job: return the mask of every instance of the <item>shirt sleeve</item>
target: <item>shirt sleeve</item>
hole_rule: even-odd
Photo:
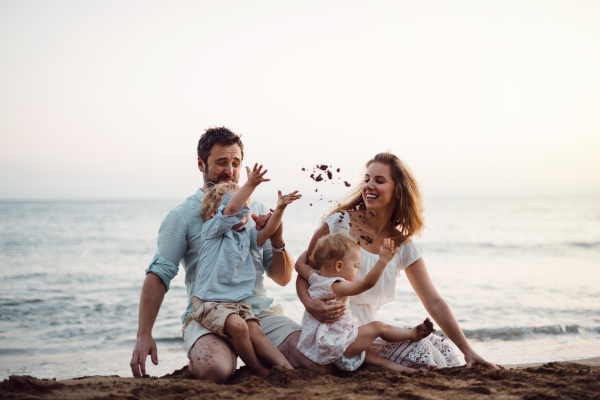
[[[418,245],[411,241],[400,246],[397,257],[399,257],[399,262],[397,265],[398,272],[405,269],[419,259],[423,255],[423,250]]]
[[[159,230],[157,242],[157,251],[153,259],[146,270],[146,275],[151,272],[157,275],[162,280],[168,292],[171,280],[177,275],[180,261],[183,257],[187,248],[187,241],[188,227],[186,222],[177,210],[173,209],[169,213],[163,220]]]
[[[337,233],[341,233],[345,235],[349,235],[349,228],[350,218],[347,212],[341,213],[343,212],[339,212],[331,215],[323,221],[328,225],[330,233],[331,234]]]
[[[247,216],[250,212],[250,208],[245,204],[240,211],[230,215],[224,215],[223,212],[228,202],[232,196],[231,194],[226,194],[223,198],[220,206],[217,211],[215,216],[204,224],[202,234],[204,238],[208,239],[220,236],[224,234],[234,226],[241,222],[243,218]]]

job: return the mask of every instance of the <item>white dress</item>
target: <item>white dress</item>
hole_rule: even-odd
[[[358,295],[349,297],[349,310],[358,320],[358,326],[377,320],[378,309],[385,304],[395,300],[395,290],[396,278],[400,277],[403,270],[419,259],[422,255],[422,249],[411,241],[399,246],[398,252],[388,264],[377,284],[372,288]],[[437,335],[432,334],[418,342],[387,342],[379,338],[373,342],[373,347],[384,357],[403,365],[414,368],[430,365],[441,368],[461,365],[452,347]],[[336,213],[325,219],[331,233],[341,233],[349,236],[350,226],[350,217],[348,213]],[[378,260],[380,256],[368,252],[361,247],[361,261],[359,265],[359,272],[356,279],[363,279],[374,266]],[[400,326],[408,326],[400,324],[394,324]]]
[[[355,341],[358,333],[358,328],[357,319],[351,313],[347,312],[338,321],[331,323],[321,323],[313,317],[309,315],[303,325],[301,335],[297,347],[302,353],[314,362],[321,365],[332,363],[343,355],[344,351]],[[331,295],[334,293],[331,287],[333,283],[347,281],[343,278],[337,277],[323,277],[318,272],[314,272],[309,278],[308,282],[310,286],[308,290],[309,295],[313,298],[317,298],[326,295]],[[341,303],[348,306],[348,297]],[[327,303],[336,301],[332,299]]]

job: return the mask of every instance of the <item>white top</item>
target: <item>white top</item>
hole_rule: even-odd
[[[346,312],[338,321],[331,323],[321,323],[313,317],[309,315],[303,324],[302,332],[297,347],[308,358],[318,364],[323,365],[331,363],[342,356],[344,352],[356,339],[358,332],[357,318],[352,315],[351,312]],[[339,277],[322,277],[318,271],[312,273],[308,280],[309,286],[308,293],[313,299],[326,295],[330,295],[334,293],[331,287],[333,283],[347,281],[343,278]],[[341,304],[348,305],[348,297],[345,297]],[[337,301],[331,300],[326,303],[330,304]]]
[[[417,245],[411,242],[400,245],[397,253],[394,257],[387,265],[380,279],[374,287],[358,295],[349,297],[349,308],[351,313],[358,318],[359,325],[363,325],[372,321],[376,320],[378,310],[385,304],[395,300],[395,291],[396,279],[401,275],[401,271],[405,269],[420,258],[422,255],[422,249]],[[338,213],[329,216],[324,222],[328,224],[330,233],[341,233],[349,236],[350,226],[350,216],[346,211],[344,214]],[[356,279],[363,279],[379,260],[379,255],[370,253],[361,247],[361,253],[362,257],[359,266],[359,271]]]

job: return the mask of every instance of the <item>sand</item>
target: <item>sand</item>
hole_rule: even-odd
[[[244,398],[277,399],[306,399],[311,398],[334,399],[359,399],[382,398],[423,399],[600,399],[600,358],[569,362],[554,362],[541,365],[517,365],[495,370],[478,366],[470,369],[458,367],[426,372],[421,371],[410,375],[372,366],[364,366],[353,373],[338,372],[332,376],[321,376],[305,370],[287,370],[276,367],[268,379],[254,377],[242,367],[226,385],[218,385],[212,382],[192,379],[186,367],[164,377],[126,378],[115,376],[95,376],[56,381],[22,376],[12,376],[0,383],[0,399],[160,399],[223,399]]]

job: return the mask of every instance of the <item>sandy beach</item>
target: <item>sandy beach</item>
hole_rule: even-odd
[[[354,373],[337,372],[334,376],[320,376],[306,370],[287,370],[277,367],[268,379],[257,378],[241,367],[226,385],[218,385],[209,381],[193,380],[186,367],[162,377],[126,378],[115,376],[92,376],[57,381],[21,376],[12,376],[0,383],[0,399],[148,399],[152,398],[171,399],[213,399],[250,398],[273,399],[304,399],[308,398],[341,399],[393,398],[410,399],[477,399],[483,397],[493,399],[600,399],[600,357],[572,362],[555,362],[543,364],[506,366],[499,370],[493,370],[479,366],[469,369],[462,367],[449,368],[437,371],[419,372],[410,375],[372,366],[364,366]]]

